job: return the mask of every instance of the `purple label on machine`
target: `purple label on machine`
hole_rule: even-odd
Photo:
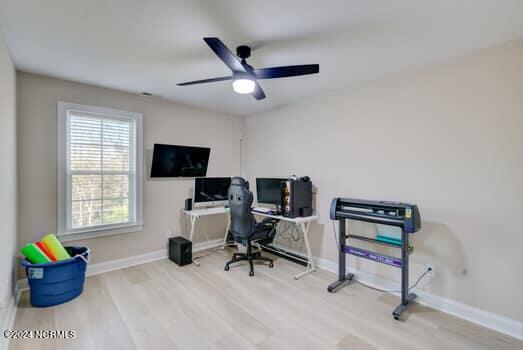
[[[374,261],[392,266],[398,267],[402,267],[402,260],[399,258],[389,256],[370,251],[364,249],[358,248],[351,246],[344,246],[344,251],[345,253],[360,257]]]

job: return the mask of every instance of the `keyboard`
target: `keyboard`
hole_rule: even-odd
[[[281,213],[279,210],[262,207],[254,207],[253,206],[252,211],[269,215],[280,215]]]

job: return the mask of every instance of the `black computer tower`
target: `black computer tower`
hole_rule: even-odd
[[[312,214],[312,181],[292,180],[288,180],[283,182],[282,183],[282,216],[293,218],[313,215]]]
[[[192,263],[192,242],[180,236],[172,238],[169,239],[169,259],[181,266],[187,265]]]

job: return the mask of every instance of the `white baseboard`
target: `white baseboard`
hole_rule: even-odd
[[[523,322],[515,320],[502,316],[450,299],[445,298],[416,288],[412,290],[419,297],[415,300],[419,303],[466,320],[511,336],[523,341]],[[354,273],[356,279],[367,285],[381,289],[390,290],[398,290],[400,287],[399,283],[362,271],[347,267],[347,272]],[[338,266],[336,262],[321,258],[315,258],[316,267],[337,274]]]
[[[469,321],[511,336],[520,340],[523,340],[523,322],[519,321],[490,312],[450,299],[444,298],[440,296],[423,291],[415,288],[414,291],[420,299],[420,303]]]
[[[223,238],[221,239],[216,239],[203,242],[197,243],[193,246],[193,252],[197,252],[209,249],[211,249],[223,246]]]
[[[88,265],[86,273],[87,276],[91,276],[107,272],[143,264],[167,258],[168,254],[167,249],[159,250],[144,254],[104,262],[95,264]],[[207,241],[194,244],[192,251],[197,252],[221,246],[223,243],[223,239],[217,239],[215,240]]]
[[[122,269],[133,266],[147,263],[167,258],[167,249],[161,249],[153,252],[142,254],[134,256],[117,259],[93,264],[88,264],[86,272],[86,276],[91,276],[99,274],[116,270]]]
[[[432,294],[422,290],[416,289],[412,289],[418,296],[417,301],[422,304],[497,331],[509,335],[518,339],[523,340],[523,322],[515,320],[467,305],[456,301]],[[130,257],[89,265],[86,274],[90,276],[142,264],[167,258],[167,250],[163,249],[148,253]],[[361,282],[380,289],[392,290],[399,289],[398,283],[366,272],[347,267],[347,272],[355,273],[355,278]],[[315,263],[318,268],[337,274],[337,263],[323,258],[315,258]],[[193,252],[196,252],[221,246],[223,239],[214,240],[198,243],[193,246]],[[18,300],[20,292],[28,288],[26,279],[17,281],[14,305]],[[16,306],[13,306],[11,313],[12,322],[14,322],[14,317],[16,310]]]
[[[167,249],[163,249],[139,255],[118,259],[103,262],[94,264],[88,264],[86,272],[86,276],[90,276],[134,266],[168,258],[168,254]],[[216,240],[207,241],[194,244],[192,251],[197,252],[221,246],[223,243],[223,239],[214,239]],[[27,279],[25,278],[17,281],[16,285],[16,289],[20,294],[20,292],[28,289]]]
[[[10,299],[6,308],[6,312],[3,319],[0,337],[0,350],[7,350],[9,346],[10,339],[3,336],[4,330],[12,330],[14,325],[16,315],[17,307],[17,297],[15,293]]]

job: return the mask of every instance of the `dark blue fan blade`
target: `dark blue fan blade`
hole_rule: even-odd
[[[232,78],[232,76],[229,76],[225,77],[220,77],[207,79],[192,81],[180,83],[176,84],[179,86],[184,86],[198,84],[216,82],[220,81],[231,80]]]
[[[252,94],[255,99],[257,100],[261,100],[265,98],[266,96],[263,90],[259,84],[255,81],[255,89]]]
[[[221,40],[215,37],[207,37],[203,39],[208,45],[223,62],[234,72],[245,72],[245,70],[239,59],[227,48]]]
[[[254,71],[255,77],[258,79],[268,79],[288,77],[304,75],[313,74],[319,73],[319,64],[309,64],[307,65],[301,65],[285,66],[256,69]]]

